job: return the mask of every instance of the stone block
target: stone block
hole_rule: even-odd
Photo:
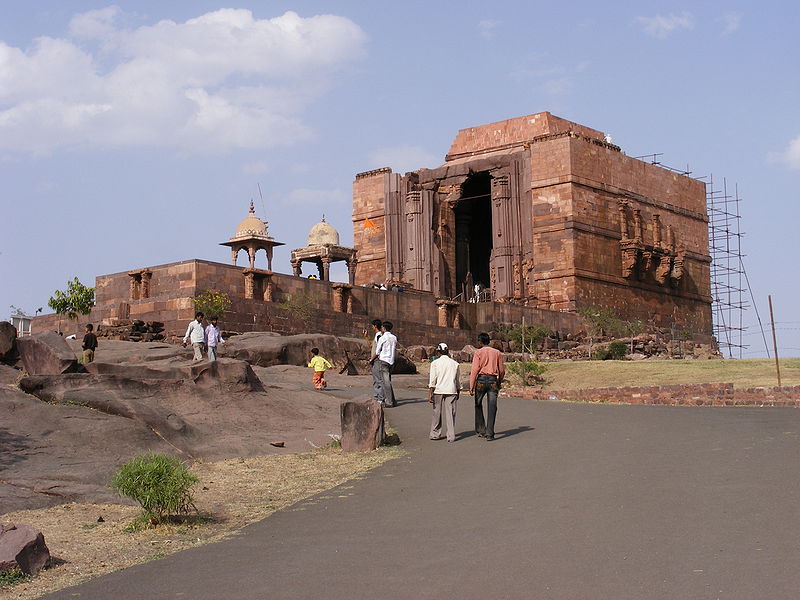
[[[0,532],[0,573],[17,569],[30,576],[36,574],[50,562],[50,554],[45,542],[43,534],[31,526],[23,524],[3,526]]]
[[[383,406],[371,400],[360,402],[343,402],[340,408],[342,433],[341,442],[343,451],[347,452],[368,451],[374,450],[381,444],[384,430],[383,423]]]
[[[54,332],[44,332],[17,339],[16,345],[25,370],[30,375],[55,375],[74,372],[78,370],[77,357],[62,336]]]

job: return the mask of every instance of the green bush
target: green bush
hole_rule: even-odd
[[[30,577],[17,568],[7,571],[0,571],[0,589],[13,586],[21,583],[27,581]]]
[[[538,362],[533,360],[527,361],[519,361],[511,362],[506,365],[508,371],[523,385],[529,386],[534,385],[541,385],[545,383],[543,375],[547,371],[547,366]]]
[[[612,360],[623,360],[626,354],[627,346],[625,342],[619,341],[614,341],[609,344],[608,350],[609,356],[608,358]]]
[[[527,352],[533,354],[545,338],[551,335],[552,331],[548,328],[542,325],[524,326],[520,324],[502,327],[501,331],[509,341],[513,341],[518,345],[522,352]]]
[[[626,343],[621,341],[612,341],[610,344],[596,347],[592,354],[592,360],[621,360],[625,357],[627,349]]]
[[[193,497],[190,488],[200,480],[191,474],[182,462],[175,457],[152,453],[148,453],[137,457],[122,466],[114,475],[111,487],[116,491],[137,501],[143,509],[143,516],[152,524],[162,523],[172,514],[187,514],[190,509],[194,509]]]

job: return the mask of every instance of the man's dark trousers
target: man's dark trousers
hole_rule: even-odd
[[[493,439],[497,409],[497,400],[499,387],[497,376],[481,374],[477,377],[475,389],[475,431],[480,435],[484,435],[489,439]],[[485,395],[487,399],[487,420],[484,422],[483,401]]]

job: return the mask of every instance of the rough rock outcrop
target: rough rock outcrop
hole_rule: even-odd
[[[23,524],[16,525],[4,526],[0,530],[0,572],[18,569],[24,573],[30,575],[36,574],[50,562],[50,554],[45,542],[43,534],[31,526]]]
[[[16,328],[9,321],[0,321],[0,361],[7,361],[15,352],[15,342],[17,334]]]
[[[77,356],[63,337],[54,332],[44,332],[35,335],[18,338],[16,342],[16,346],[26,372],[31,375],[55,375],[76,372],[78,368]]]
[[[244,360],[253,365],[266,367],[282,364],[302,366],[307,365],[312,347],[319,347],[321,355],[327,359],[338,369],[345,365],[348,357],[355,364],[361,374],[369,373],[368,364],[370,346],[366,341],[358,338],[342,338],[330,335],[316,334],[304,334],[288,336],[280,336],[269,333],[258,333],[254,332],[231,337],[219,350],[221,355]]]
[[[2,364],[0,364],[0,384],[15,384],[22,374],[19,370],[13,368]]]
[[[117,467],[145,451],[174,454],[184,458],[211,460],[289,451],[298,453],[330,442],[329,434],[340,431],[339,399],[313,390],[308,381],[306,367],[284,366],[252,369],[246,362],[225,358],[212,363],[192,363],[190,358],[181,359],[182,347],[145,348],[145,343],[117,342],[104,356],[120,362],[96,362],[86,366],[93,372],[23,377],[19,388],[0,384],[0,512],[49,506],[69,501],[112,502],[126,501],[110,491],[108,484]],[[130,357],[141,357],[143,352],[165,353],[166,358],[137,363],[124,361],[126,348]],[[283,450],[269,445],[277,439],[286,442]]]
[[[382,404],[370,400],[360,402],[354,401],[341,403],[341,443],[343,451],[347,452],[370,451],[374,450],[382,443],[383,429],[383,409]]]

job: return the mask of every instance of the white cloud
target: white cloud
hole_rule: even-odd
[[[70,39],[38,38],[27,51],[0,43],[0,150],[46,153],[63,146],[168,146],[189,153],[221,153],[236,148],[268,148],[310,138],[312,131],[302,118],[303,108],[327,92],[339,70],[364,54],[365,34],[356,24],[345,18],[329,15],[302,18],[291,11],[272,19],[256,19],[249,10],[221,9],[181,23],[166,20],[127,31],[117,25],[124,15],[116,6],[77,15],[70,21]],[[92,42],[98,42],[102,49],[91,53]]]
[[[740,29],[742,17],[741,13],[734,12],[732,13],[727,13],[716,20],[721,23],[722,23],[723,27],[722,35],[729,35]]]
[[[442,157],[438,156],[419,146],[411,145],[400,145],[392,147],[388,147],[377,149],[371,152],[368,158],[369,164],[372,168],[390,167],[396,172],[402,173],[423,168],[435,168],[441,165],[443,161]]]
[[[258,161],[254,161],[243,164],[241,168],[242,172],[247,175],[255,176],[265,174],[271,170],[271,165],[269,162],[262,160]]]
[[[657,15],[653,17],[637,17],[636,20],[642,27],[645,33],[651,36],[661,39],[665,39],[673,33],[679,30],[690,30],[694,28],[694,18],[692,14],[688,12],[684,12],[679,15]]]
[[[800,170],[800,135],[799,135],[792,140],[784,151],[770,154],[768,158],[773,162],[787,166],[793,170]]]
[[[478,27],[480,32],[480,36],[484,39],[489,40],[494,39],[495,29],[503,22],[494,20],[483,20],[479,22]]]

